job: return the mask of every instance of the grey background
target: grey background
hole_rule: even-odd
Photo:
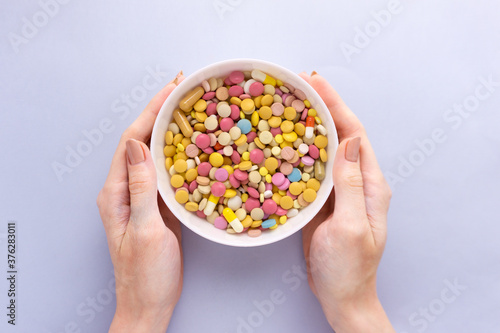
[[[187,74],[212,62],[237,57],[252,57],[272,61],[298,72],[315,70],[328,78],[365,125],[384,171],[392,180],[394,193],[389,220],[389,237],[378,279],[379,296],[398,332],[500,332],[500,268],[498,195],[500,86],[493,87],[490,95],[475,106],[473,95],[482,78],[500,82],[499,1],[402,1],[400,13],[392,15],[391,23],[372,34],[371,42],[349,58],[344,55],[340,45],[353,44],[357,27],[363,29],[374,21],[372,14],[388,7],[389,1],[266,1],[262,0],[172,1],[68,1],[16,50],[10,40],[14,33],[21,36],[25,17],[30,21],[42,10],[38,1],[2,1],[0,13],[0,157],[0,256],[3,273],[5,269],[7,220],[18,221],[18,326],[6,325],[6,280],[0,278],[0,332],[105,332],[114,314],[112,266],[95,200],[107,174],[110,161],[122,131],[135,119],[150,98],[181,69]],[[274,245],[253,249],[227,248],[205,240],[184,228],[185,282],[182,297],[174,313],[169,332],[236,332],[238,316],[246,319],[257,310],[254,301],[268,300],[273,289],[281,290],[286,298],[253,332],[331,332],[319,306],[304,280],[291,269],[304,264],[300,233]],[[97,128],[103,119],[109,119],[114,127],[81,163],[58,180],[51,164],[65,161],[67,147],[74,148],[86,138],[82,132]],[[144,77],[158,65],[162,73],[161,82],[123,116],[113,110],[113,103],[123,95],[138,91]],[[447,138],[424,156],[417,143],[430,139],[437,128]],[[459,122],[447,110],[466,101],[474,110]],[[453,292],[446,285],[455,282],[467,288]],[[222,13],[214,7],[221,2],[229,7]],[[84,304],[97,298],[95,310]],[[418,312],[430,307],[427,319]],[[408,167],[410,158],[416,166]]]

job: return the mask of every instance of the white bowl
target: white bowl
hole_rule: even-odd
[[[165,101],[159,113],[152,133],[151,144],[151,150],[156,169],[158,180],[158,189],[161,196],[174,215],[187,227],[204,238],[222,244],[240,247],[248,247],[259,246],[273,243],[283,239],[298,231],[308,223],[319,211],[324,204],[333,188],[333,182],[331,176],[334,158],[338,145],[337,132],[332,118],[325,104],[317,93],[309,84],[296,74],[287,69],[275,64],[261,60],[249,59],[233,59],[216,63],[203,68],[184,79]],[[225,77],[233,71],[250,71],[254,69],[258,69],[270,75],[303,91],[317,112],[328,132],[327,136],[329,141],[327,146],[328,160],[325,165],[326,177],[322,182],[316,200],[306,207],[300,210],[298,215],[289,219],[284,225],[279,225],[277,229],[263,231],[261,236],[255,238],[249,237],[247,233],[237,234],[229,234],[225,231],[216,228],[204,219],[200,218],[194,213],[188,211],[174,199],[175,192],[170,183],[170,176],[165,167],[163,150],[165,143],[164,138],[168,125],[172,119],[172,112],[177,108],[180,101],[189,91],[200,85],[202,81],[214,77]]]

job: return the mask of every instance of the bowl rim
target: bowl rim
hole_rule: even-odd
[[[264,60],[249,58],[233,58],[212,63],[197,70],[185,78],[173,91],[166,99],[162,105],[155,121],[151,137],[151,152],[156,171],[158,172],[159,168],[155,151],[155,143],[160,124],[158,120],[163,118],[174,98],[177,99],[175,91],[181,91],[187,85],[191,85],[191,81],[205,72],[219,68],[223,71],[223,67],[229,67],[245,63],[251,63],[257,69],[264,67],[272,67],[288,76],[292,76],[303,84],[309,92],[305,94],[310,97],[312,94],[317,102],[314,107],[319,110],[318,105],[325,111],[322,117],[323,123],[325,116],[332,125],[334,132],[328,134],[329,140],[329,145],[334,143],[335,149],[335,153],[339,143],[335,123],[326,105],[323,100],[315,90],[302,77],[290,70],[280,65]],[[300,222],[290,230],[282,233],[273,238],[259,241],[262,237],[254,238],[255,243],[245,242],[234,242],[228,241],[228,238],[214,236],[210,234],[206,234],[190,223],[183,221],[182,217],[177,214],[176,208],[172,208],[169,202],[174,202],[180,206],[175,200],[166,200],[168,194],[164,192],[158,176],[157,177],[157,188],[163,201],[172,213],[182,224],[195,233],[204,238],[219,244],[237,247],[254,247],[266,245],[278,242],[296,233],[309,223],[318,213],[324,205],[328,199],[330,195],[325,195],[316,199],[320,204],[318,209]],[[325,162],[325,171],[327,175],[321,182],[321,186],[327,186],[329,194],[333,189],[333,181],[332,177],[328,175],[328,170]],[[195,213],[189,212],[194,218],[202,220]],[[335,156],[329,156],[332,160]],[[231,236],[238,237],[238,235],[229,235]],[[161,166],[164,168],[164,162]],[[172,111],[177,107],[173,107]],[[164,134],[160,137],[164,138]]]

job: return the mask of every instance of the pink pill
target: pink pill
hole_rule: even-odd
[[[199,164],[197,168],[198,174],[205,177],[209,175],[210,169],[211,171],[212,165],[208,162],[203,162]]]
[[[270,214],[264,214],[264,216],[262,220],[265,220],[269,218]]]
[[[241,160],[241,157],[239,153],[235,150],[234,150],[231,156],[231,159],[234,164],[239,164]]]
[[[222,197],[224,194],[226,190],[226,186],[223,183],[219,182],[214,182],[211,187],[211,192],[214,196],[218,197]]]
[[[250,197],[256,198],[258,199],[260,198],[260,194],[258,190],[252,187],[249,187],[248,186],[247,191]]]
[[[216,135],[213,133],[209,133],[208,135],[210,138],[210,145],[211,147],[215,146],[218,140],[217,139]]]
[[[282,89],[277,88],[276,90],[275,88],[275,94],[279,94],[277,95],[281,96],[283,95],[283,92],[280,90]]]
[[[188,186],[187,182],[184,182],[183,186],[184,188],[189,190],[189,184]]]
[[[279,172],[277,173],[275,173],[272,177],[272,183],[277,186],[279,187],[280,186],[284,184],[282,183],[285,183],[286,178],[283,173]]]
[[[218,216],[214,221],[214,226],[219,229],[224,230],[226,229],[228,224],[226,220],[223,216]]]
[[[207,106],[206,112],[208,116],[215,115],[217,114],[217,110],[216,109],[217,105],[216,103],[212,103]]]
[[[223,204],[224,202],[224,197],[221,196],[219,199],[219,204]]]
[[[227,180],[229,176],[229,174],[227,170],[223,168],[219,168],[215,173],[215,179],[221,182],[223,182]]]
[[[290,180],[289,182],[288,178],[285,178],[285,180],[283,184],[279,186],[278,187],[279,190],[287,190],[290,184]]]
[[[260,208],[260,202],[258,199],[251,197],[249,197],[245,203],[245,209],[249,212],[250,212],[255,208]]]
[[[234,120],[238,120],[240,117],[240,110],[238,106],[233,104],[230,106],[231,110],[230,118]]]
[[[300,164],[301,160],[299,159],[294,163],[292,163],[293,168],[294,167],[298,167]]]
[[[247,143],[249,143],[253,142],[256,137],[257,137],[257,133],[255,132],[248,132],[250,133],[246,134],[247,138]]]
[[[304,102],[303,101],[299,99],[295,99],[291,104],[292,107],[296,109],[297,112],[302,112],[304,110],[305,106]]]
[[[234,125],[234,121],[230,118],[222,118],[220,122],[220,126],[221,130],[225,132],[229,132],[229,131]]]
[[[244,181],[248,179],[248,173],[239,169],[236,169],[233,174],[234,174],[235,178],[240,181]]]
[[[209,147],[211,142],[210,137],[206,134],[202,133],[197,136],[195,142],[198,147],[202,149],[208,148]]]
[[[250,153],[250,160],[255,164],[261,164],[264,159],[264,155],[263,151],[257,148],[255,149],[253,149]]]
[[[307,109],[306,109],[302,112],[301,116],[301,120],[303,121],[306,120],[307,116]]]
[[[255,82],[251,84],[249,89],[250,95],[254,96],[254,97],[262,95],[264,91],[264,85],[260,82]]]
[[[187,156],[193,158],[196,156],[198,156],[200,150],[199,149],[195,144],[190,144],[186,147],[185,151]]]
[[[276,215],[280,216],[287,215],[285,214],[289,211],[288,210],[281,208],[283,207],[278,207],[275,213]]]
[[[314,165],[315,160],[311,157],[306,155],[307,156],[303,156],[301,160],[303,164],[307,166],[311,166]]]
[[[206,218],[206,215],[202,212],[204,211],[197,211],[196,213],[198,217],[202,218]]]
[[[208,154],[212,154],[214,151],[215,150],[211,147],[210,147],[203,149],[203,152]]]
[[[189,185],[188,189],[190,193],[193,193],[196,188],[198,187],[198,183],[196,181],[192,181]]]
[[[272,183],[267,183],[266,181],[265,186],[265,190],[267,191],[272,190]]]
[[[287,162],[283,162],[281,166],[280,165],[280,170],[284,175],[288,175],[292,173],[293,169],[293,165]]]
[[[309,147],[309,151],[308,153],[310,157],[314,159],[318,159],[320,157],[320,153],[318,148],[314,145],[310,145]]]
[[[296,100],[296,97],[292,95],[290,95],[284,100],[284,102],[285,100],[284,105],[287,107],[291,106],[294,100]]]
[[[275,116],[281,116],[284,112],[284,108],[283,104],[279,103],[275,103],[271,105],[272,114]]]
[[[213,99],[215,96],[215,92],[211,91],[206,93],[202,96],[203,99],[207,101]]]
[[[224,84],[229,86],[230,85],[234,84],[230,78],[231,77],[227,77],[226,79],[225,77]]]
[[[230,184],[235,188],[237,188],[241,185],[240,181],[235,178],[234,174],[231,174],[229,177]]]
[[[229,95],[232,97],[237,97],[241,95],[244,91],[243,87],[236,85],[232,86],[231,86],[229,90]]]
[[[297,199],[297,196],[292,194],[291,193],[288,189],[287,191],[287,194],[286,195],[290,197],[294,200]]]
[[[233,84],[236,84],[240,83],[244,81],[244,73],[240,71],[233,71],[229,76],[230,79]]]
[[[285,93],[281,96],[283,103],[283,105],[285,101],[288,96],[290,96],[290,94],[286,93]]]
[[[276,202],[274,200],[270,199],[266,199],[263,204],[262,207],[263,210],[265,214],[274,214],[276,211],[278,207]]]
[[[243,94],[239,96],[239,99],[243,100],[246,99],[253,97],[252,96],[248,94]]]
[[[271,128],[270,131],[274,138],[277,135],[281,135],[282,133],[282,132],[281,128],[277,127],[279,128]]]
[[[242,181],[241,182],[242,185],[247,185],[249,183],[249,179],[247,178],[246,180]]]

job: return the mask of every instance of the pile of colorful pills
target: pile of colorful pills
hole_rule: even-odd
[[[204,81],[183,98],[173,113],[173,120],[169,125],[165,137],[166,144],[164,151],[166,168],[171,176],[170,181],[175,190],[175,200],[189,211],[206,220],[217,228],[236,234],[247,232],[249,236],[258,237],[265,230],[272,230],[298,214],[300,209],[307,206],[316,199],[321,180],[325,178],[326,149],[328,142],[326,129],[303,91],[273,78],[257,69],[250,72],[235,71],[225,78],[212,78]]]

